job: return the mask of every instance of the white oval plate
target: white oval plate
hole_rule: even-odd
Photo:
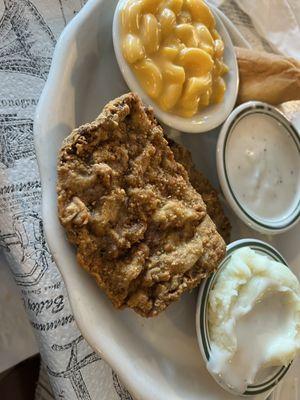
[[[195,318],[197,290],[183,297],[181,301],[170,306],[168,310],[157,318],[146,320],[138,316],[133,311],[116,311],[89,275],[77,265],[74,249],[67,241],[57,217],[56,190],[56,166],[57,154],[63,140],[73,128],[85,122],[93,120],[108,101],[128,91],[120,73],[114,54],[111,33],[111,26],[116,0],[90,0],[63,32],[57,45],[48,79],[37,108],[34,127],[35,142],[42,182],[44,228],[49,246],[65,281],[75,318],[84,336],[89,343],[114,369],[135,398],[141,400],[227,400],[235,398],[218,387],[207,372],[198,346],[195,328]],[[215,158],[217,132],[198,136],[191,134],[180,135],[181,140],[192,150],[195,161],[213,182],[217,185]],[[277,238],[273,243],[292,266],[300,266],[299,251],[297,247],[297,236],[295,230]],[[235,228],[234,238],[253,237],[254,233],[238,222],[235,216],[230,216]],[[226,25],[236,44],[242,46],[246,43],[224,19]]]
[[[156,117],[162,122],[170,127],[184,132],[197,133],[202,133],[215,128],[225,121],[235,105],[238,91],[239,78],[238,73],[238,67],[235,53],[232,41],[228,32],[222,21],[216,8],[212,6],[210,6],[216,21],[216,27],[222,38],[225,46],[224,56],[224,60],[230,71],[224,77],[227,88],[225,94],[224,99],[221,103],[208,106],[191,118],[185,118],[163,111],[145,92],[141,87],[137,79],[130,66],[126,61],[122,53],[120,37],[120,12],[128,0],[120,0],[116,9],[113,22],[113,41],[116,57],[124,78],[131,91],[138,93],[145,103],[153,107]]]

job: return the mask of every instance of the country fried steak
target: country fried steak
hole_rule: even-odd
[[[207,212],[215,224],[218,231],[224,239],[226,243],[230,243],[231,225],[223,210],[222,206],[220,202],[218,192],[214,188],[209,181],[201,172],[196,169],[192,159],[191,153],[183,146],[168,138],[167,139],[170,147],[174,155],[175,160],[181,164],[186,170],[188,174],[190,182],[195,189],[200,193],[207,208]]]
[[[158,315],[172,302],[179,299],[182,294],[198,285],[200,281],[214,271],[225,254],[225,243],[208,214],[202,196],[191,186],[186,169],[176,161],[161,128],[157,123],[151,110],[145,108],[137,95],[130,93],[107,104],[103,111],[95,121],[75,129],[64,142],[59,154],[58,169],[58,212],[61,224],[65,227],[69,241],[76,246],[78,263],[92,275],[116,308],[130,307],[143,316],[148,317]]]

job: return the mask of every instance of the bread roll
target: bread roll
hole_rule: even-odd
[[[266,102],[275,105],[291,100],[300,100],[300,63],[294,59],[285,57],[278,55],[241,48],[236,48],[237,57],[240,77],[240,83],[238,97],[238,103],[245,102],[251,100],[257,100]]]

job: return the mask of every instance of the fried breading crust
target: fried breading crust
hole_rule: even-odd
[[[207,212],[215,224],[218,231],[226,243],[230,243],[231,225],[223,210],[222,206],[220,202],[218,192],[214,188],[206,177],[199,171],[195,168],[190,151],[183,146],[173,141],[172,139],[166,138],[173,153],[175,160],[184,166],[188,174],[190,182],[195,189],[200,193],[207,207]]]
[[[58,171],[58,214],[70,242],[76,245],[78,263],[91,274],[106,293],[116,308],[130,307],[143,316],[155,316],[180,297],[182,293],[198,285],[200,280],[214,271],[225,254],[225,244],[207,213],[205,205],[200,195],[190,184],[187,173],[183,166],[176,162],[165,138],[151,111],[145,109],[138,95],[130,93],[109,103],[95,121],[75,129],[65,141],[59,154]]]

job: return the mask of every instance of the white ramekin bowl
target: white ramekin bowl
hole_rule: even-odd
[[[257,101],[251,101],[242,104],[233,110],[223,125],[218,140],[216,154],[218,176],[222,190],[227,201],[237,216],[251,228],[263,234],[276,234],[284,232],[295,226],[300,219],[300,198],[293,210],[285,217],[278,220],[260,219],[246,209],[235,194],[229,178],[226,163],[226,153],[227,149],[230,144],[230,137],[233,130],[237,123],[244,117],[250,114],[258,113],[267,115],[271,117],[281,124],[292,138],[294,143],[298,150],[300,158],[300,138],[299,134],[295,128],[279,110],[265,103]]]
[[[264,242],[253,239],[241,239],[232,243],[227,246],[227,254],[225,258],[221,263],[217,271],[202,283],[199,290],[196,314],[196,327],[198,342],[204,361],[206,365],[210,358],[211,345],[209,329],[208,312],[208,302],[210,290],[212,289],[220,273],[228,262],[233,252],[243,247],[249,247],[257,252],[267,256],[274,261],[280,262],[288,266],[285,260],[275,248]],[[271,392],[282,379],[290,368],[291,362],[290,365],[270,368],[264,376],[257,379],[253,384],[248,386],[242,396],[253,396]],[[241,394],[235,391],[229,386],[219,377],[211,374],[215,381],[224,389],[232,394],[241,396]]]

